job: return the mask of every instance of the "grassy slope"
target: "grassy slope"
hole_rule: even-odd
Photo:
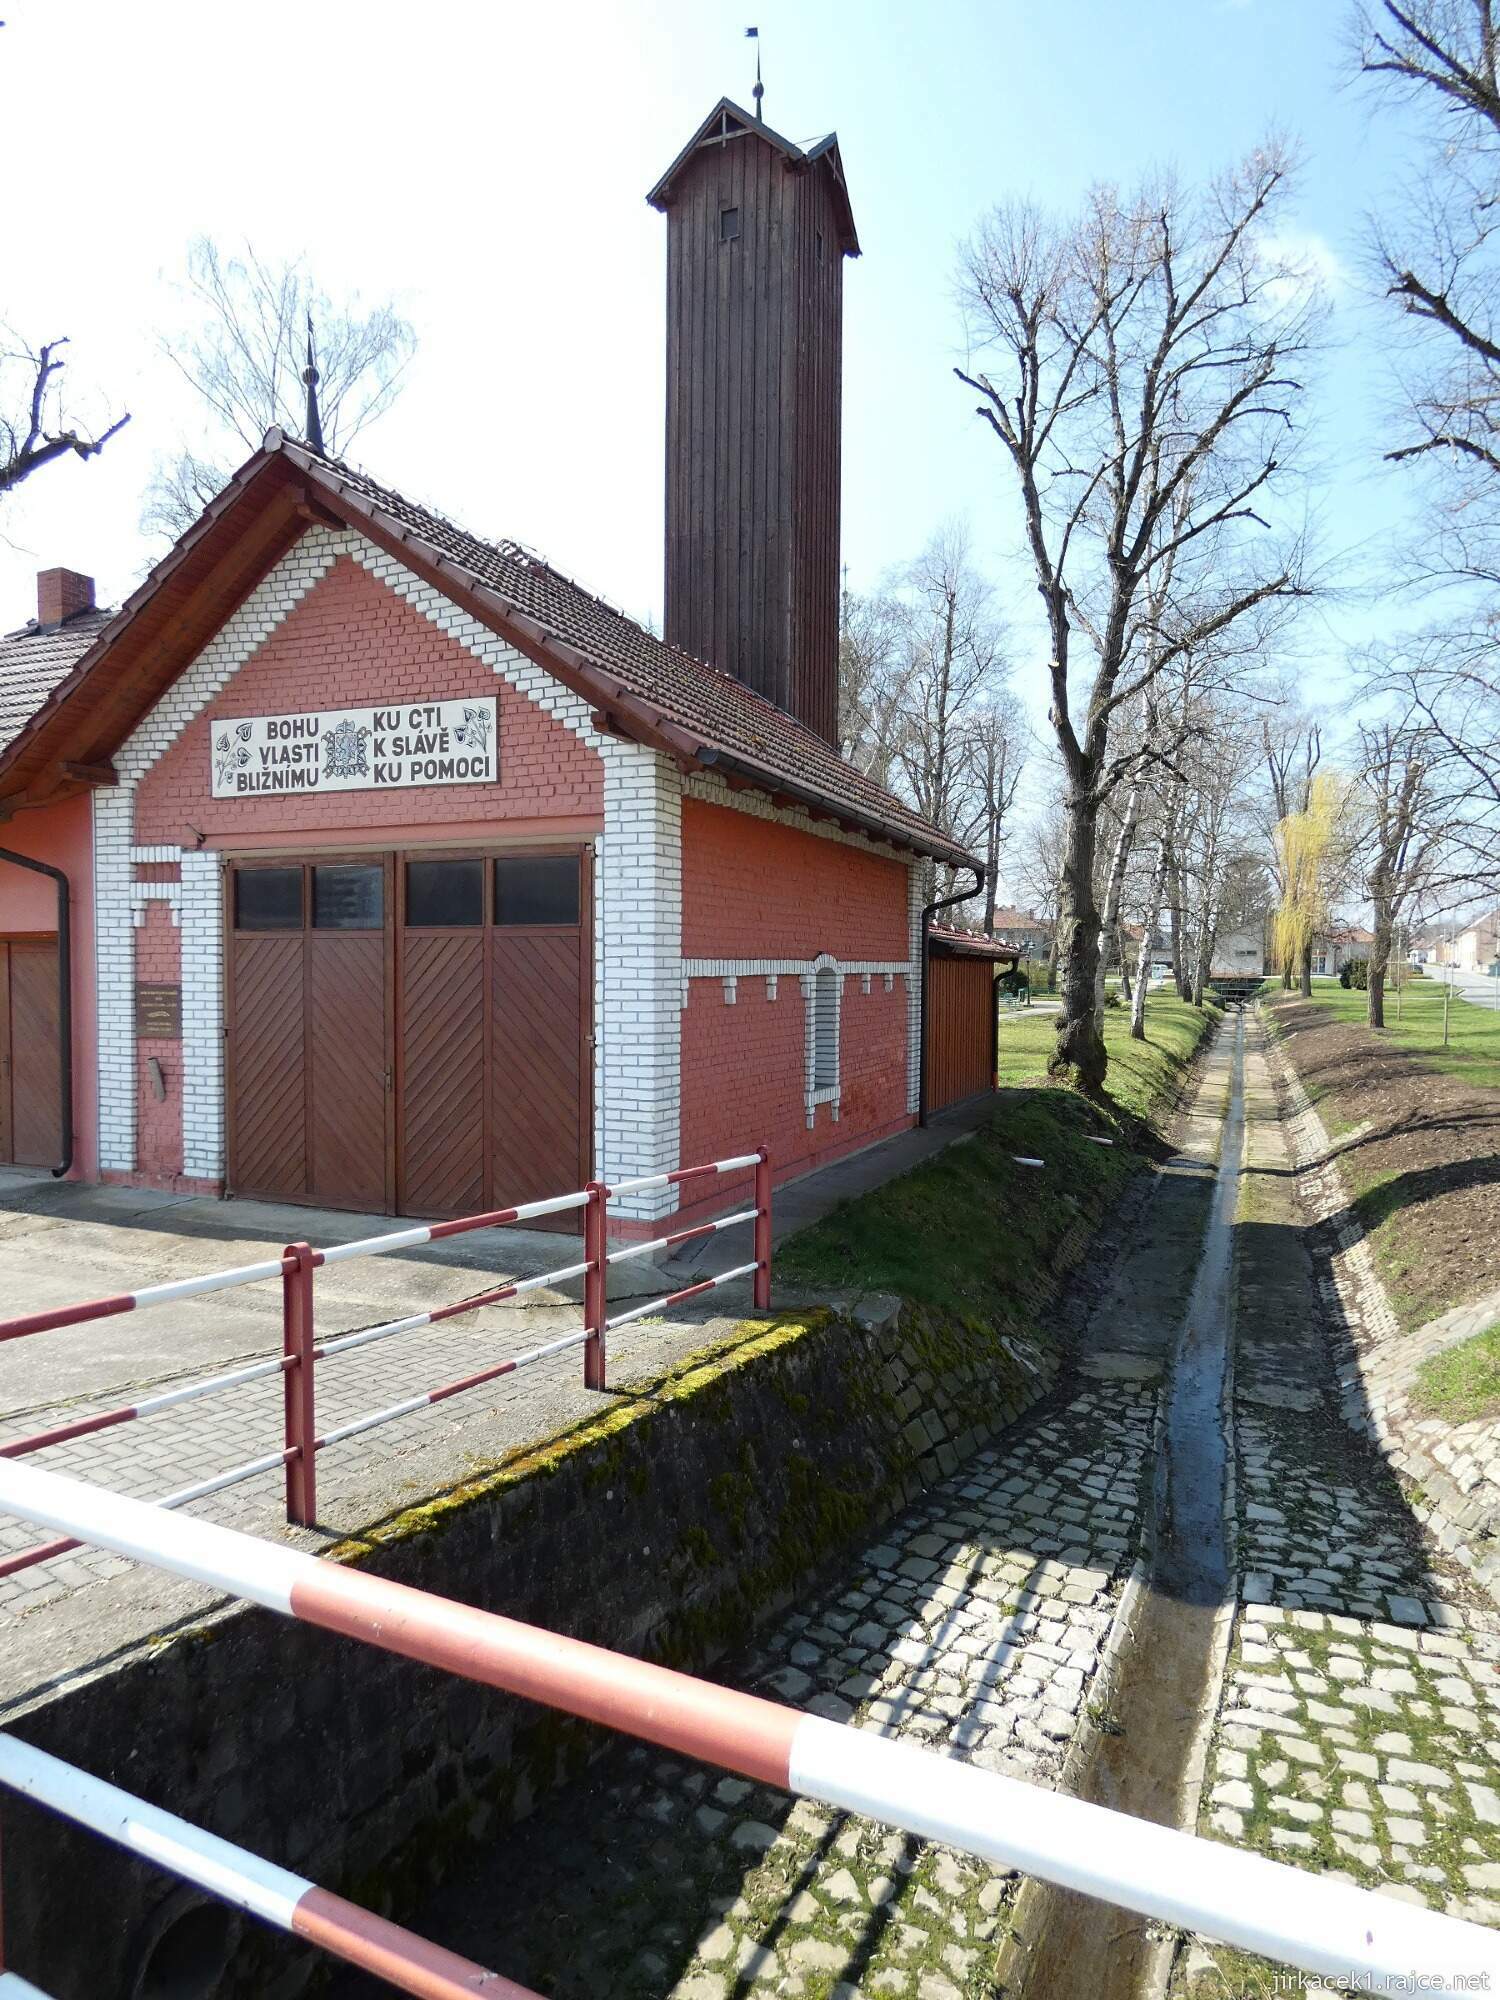
[[[1139,1162],[1134,1146],[1147,1145],[1176,1102],[1193,1056],[1214,1016],[1177,1001],[1152,998],[1146,1043],[1130,1043],[1126,1018],[1110,1009],[1107,1020],[1112,1105],[1100,1107],[1048,1082],[1043,1070],[1054,1039],[1053,1014],[1006,1020],[1001,1029],[1001,1090],[992,1115],[973,1136],[951,1146],[921,1167],[858,1201],[847,1203],[777,1251],[778,1272],[799,1285],[892,1292],[926,1306],[1019,1326],[1034,1324],[1036,1304],[1048,1294],[1058,1253],[1074,1231],[1096,1227]],[[1044,1159],[1041,1169],[1018,1166],[1016,1154]],[[1110,1137],[1114,1145],[1095,1145],[1089,1135]]]
[[[1476,1335],[1426,1360],[1418,1370],[1413,1387],[1413,1403],[1423,1413],[1438,1416],[1456,1424],[1500,1415],[1500,1321]]]
[[[1447,1258],[1433,1254],[1424,1225],[1425,1202],[1412,1200],[1408,1175],[1398,1166],[1373,1167],[1357,1146],[1340,1157],[1340,1168],[1399,1324],[1410,1331],[1476,1295],[1473,1283],[1456,1280]],[[1335,978],[1314,979],[1312,999],[1343,1024],[1362,1029],[1400,1049],[1419,1066],[1452,1075],[1472,1088],[1500,1088],[1500,1012],[1466,1002],[1455,992],[1450,1003],[1448,1048],[1443,1046],[1443,988],[1438,978],[1403,979],[1399,1022],[1394,992],[1386,992],[1386,1030],[1366,1029],[1367,994],[1342,987]],[[1360,1122],[1341,1111],[1333,1086],[1314,1077],[1302,1079],[1332,1138],[1337,1139],[1357,1130]]]
[[[1443,988],[1438,978],[1418,978],[1403,982],[1398,1021],[1395,994],[1388,989],[1385,1000],[1386,1028],[1378,1033],[1426,1067],[1454,1075],[1476,1087],[1500,1088],[1500,1010],[1466,1001],[1455,991],[1450,1004],[1449,1047],[1442,1046]],[[1313,981],[1313,1001],[1328,1007],[1340,1021],[1360,1027],[1366,1024],[1367,995],[1359,990],[1342,988],[1335,978]]]

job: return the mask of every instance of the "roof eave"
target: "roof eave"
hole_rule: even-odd
[[[236,471],[195,522],[175,543],[99,631],[63,678],[0,753],[0,797],[5,796],[6,779],[33,745],[38,734],[155,596],[158,589],[190,555],[259,473],[281,455],[282,432],[269,430],[261,447]],[[25,798],[27,787],[21,786],[21,795]]]

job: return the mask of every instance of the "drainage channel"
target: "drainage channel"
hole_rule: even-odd
[[[1222,1636],[1233,1606],[1226,1515],[1231,1298],[1234,1228],[1244,1142],[1244,1015],[1237,1012],[1216,1177],[1190,1295],[1179,1327],[1160,1414],[1147,1568],[1141,1586],[1121,1609],[1128,1624],[1106,1711],[1099,1716],[1097,1743],[1077,1789],[1081,1797],[1166,1826],[1184,1824],[1184,1799],[1195,1790],[1194,1763],[1202,1754],[1202,1723],[1214,1695]],[[1145,1919],[1071,1892],[1039,1887],[1019,1927],[1028,1952],[1016,1989],[1029,2000],[1132,2000],[1162,1990],[1173,1944]]]

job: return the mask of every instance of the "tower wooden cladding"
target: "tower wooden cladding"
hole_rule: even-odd
[[[842,259],[860,253],[836,140],[832,135],[804,150],[723,99],[647,198],[668,215],[665,623],[667,640],[729,672],[805,722],[829,743],[836,742],[840,499]]]

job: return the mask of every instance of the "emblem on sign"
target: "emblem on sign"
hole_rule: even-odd
[[[369,777],[369,767],[366,749],[371,733],[369,728],[357,726],[352,719],[346,718],[334,728],[325,732],[323,738],[324,749],[323,768],[327,775],[334,778]]]
[[[497,703],[493,696],[463,700],[407,702],[391,706],[233,719],[214,725],[210,740],[212,795],[219,799],[287,793],[486,783],[498,780]]]

